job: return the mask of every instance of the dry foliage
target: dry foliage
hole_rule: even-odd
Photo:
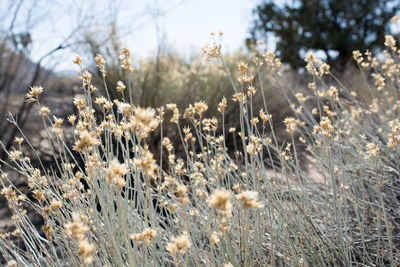
[[[387,49],[385,61],[380,61],[367,52],[355,52],[354,56],[362,72],[375,78],[371,84],[365,79],[370,95],[371,102],[359,102],[351,88],[347,88],[332,76],[329,65],[307,54],[307,70],[313,77],[305,94],[288,88],[280,60],[272,53],[257,55],[252,61],[239,63],[236,79],[231,76],[221,53],[220,40],[222,33],[217,33],[203,51],[208,61],[216,60],[225,70],[233,91],[232,104],[223,97],[217,107],[219,118],[205,116],[208,106],[204,101],[196,101],[183,110],[173,103],[155,109],[132,103],[124,93],[130,82],[119,82],[114,85],[121,98],[113,101],[110,97],[95,96],[91,73],[85,69],[79,57],[73,61],[79,66],[84,97],[73,100],[78,112],[64,119],[51,116],[48,109],[40,104],[41,87],[33,87],[27,95],[29,101],[39,105],[54,157],[54,164],[51,168],[35,167],[21,149],[21,143],[29,142],[26,137],[16,139],[14,148],[7,152],[14,169],[27,178],[34,200],[21,193],[9,180],[7,173],[2,172],[2,193],[8,199],[16,231],[0,235],[0,250],[10,266],[78,266],[85,264],[96,266],[256,266],[264,265],[301,266],[399,265],[399,151],[400,133],[398,89],[400,76],[398,50],[393,39],[387,36]],[[268,73],[290,104],[294,114],[282,121],[290,138],[284,145],[279,144],[261,78]],[[323,179],[318,184],[299,160],[300,146],[306,147],[313,166]],[[185,155],[184,159],[175,154],[176,146],[164,135],[166,124],[179,135]],[[45,223],[40,232],[32,225],[25,212],[27,206],[31,206],[42,215]],[[238,128],[224,128],[229,105],[237,105]],[[158,163],[150,149],[151,135],[157,128],[161,132]],[[121,51],[121,66],[127,74],[134,73],[128,49]],[[74,147],[67,147],[62,124],[74,124]],[[107,76],[107,63],[99,54],[96,61],[102,76]],[[272,154],[279,156],[276,164],[272,161],[272,172],[265,164]],[[225,145],[229,135],[235,140],[235,151]],[[262,108],[255,109],[253,103],[261,98]],[[330,76],[332,83],[325,83],[325,76]],[[183,127],[182,118],[190,125]]]

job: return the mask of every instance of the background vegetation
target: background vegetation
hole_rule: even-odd
[[[396,31],[398,1],[362,1],[355,3],[336,1],[299,1],[280,5],[265,0],[255,8],[253,38],[260,38],[275,33],[277,54],[265,51],[265,42],[248,39],[248,50],[224,54],[221,48],[222,33],[213,33],[201,52],[188,59],[173,50],[160,46],[154,57],[135,61],[127,48],[120,47],[119,30],[113,20],[108,21],[107,35],[90,31],[97,24],[93,17],[80,19],[79,30],[72,30],[69,37],[34,63],[29,56],[30,31],[16,32],[13,21],[2,32],[0,76],[3,114],[9,111],[8,122],[1,121],[0,135],[2,150],[1,193],[9,205],[0,214],[7,218],[1,221],[0,250],[3,263],[12,266],[150,266],[261,266],[303,266],[398,265],[400,261],[399,192],[399,128],[398,115],[399,62],[396,35],[390,35],[390,29]],[[42,65],[53,55],[71,48],[82,51],[85,60],[78,56],[74,60],[79,76],[55,74]],[[11,1],[9,6],[16,18],[24,1]],[[323,50],[326,62],[317,58]],[[316,53],[305,53],[309,48]]]

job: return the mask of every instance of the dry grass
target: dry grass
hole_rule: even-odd
[[[105,79],[107,69],[105,60],[100,56],[95,57],[98,67],[104,78],[106,97],[94,96],[92,77],[78,58],[74,61],[80,68],[84,97],[73,100],[78,112],[64,119],[52,117],[40,103],[40,90],[34,87],[28,97],[39,106],[55,162],[51,167],[34,166],[21,149],[21,143],[29,143],[28,138],[16,139],[15,148],[8,152],[11,168],[27,178],[34,200],[26,196],[10,183],[7,173],[2,172],[2,192],[9,202],[16,231],[0,235],[0,250],[10,266],[78,266],[85,264],[96,266],[302,266],[399,265],[399,152],[400,132],[398,90],[399,69],[396,46],[390,45],[384,63],[367,54],[355,57],[361,69],[374,74],[374,82],[364,79],[370,93],[370,103],[357,100],[355,94],[332,76],[327,65],[307,54],[307,69],[313,76],[308,90],[301,94],[288,86],[279,60],[272,52],[255,57],[248,63],[240,62],[237,74],[231,75],[220,51],[219,36],[214,35],[212,41],[203,51],[207,59],[217,61],[225,71],[231,86],[234,105],[223,99],[214,108],[218,110],[219,119],[206,117],[208,106],[204,101],[195,101],[182,111],[174,103],[156,109],[142,107],[132,101],[127,93],[134,77],[127,79],[125,91],[119,85],[120,100],[111,100]],[[268,77],[293,109],[291,117],[279,118],[287,133],[276,131],[270,109],[263,77]],[[34,227],[24,212],[29,205],[42,215],[45,222],[41,232]],[[165,137],[166,129],[177,132],[185,156],[181,158],[176,154],[177,145]],[[75,127],[73,146],[68,147],[62,126],[67,121]],[[160,130],[157,160],[149,148],[152,132]],[[122,49],[122,67],[128,76],[132,71],[129,50]],[[307,172],[307,167],[299,160],[301,151],[306,150],[315,174]],[[238,121],[236,129],[226,127],[227,118]],[[284,133],[288,141],[284,145],[279,141]],[[227,114],[237,105],[237,114]],[[229,139],[233,140],[230,148],[225,141]],[[315,180],[316,172],[321,180]]]

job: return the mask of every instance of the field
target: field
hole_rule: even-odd
[[[384,57],[376,57],[367,51],[353,51],[354,65],[358,67],[350,73],[353,79],[342,81],[333,74],[330,66],[309,53],[305,58],[306,74],[291,73],[274,53],[262,51],[262,42],[250,57],[242,54],[224,55],[221,50],[221,33],[213,33],[204,48],[202,57],[187,67],[176,57],[161,58],[162,77],[149,77],[147,70],[155,62],[142,62],[139,69],[133,70],[130,51],[126,48],[120,48],[118,64],[109,66],[102,54],[95,55],[97,70],[91,73],[79,55],[74,60],[81,83],[70,106],[69,114],[55,110],[71,99],[59,102],[41,101],[46,90],[39,86],[32,86],[25,99],[34,105],[34,125],[41,121],[40,131],[18,134],[12,148],[7,150],[7,160],[2,160],[1,193],[8,200],[10,215],[7,232],[0,234],[0,251],[7,266],[308,266],[398,266],[400,262],[400,220],[399,145],[400,141],[399,94],[400,75],[398,51],[393,36],[386,36]],[[24,177],[28,187],[22,190],[18,184],[20,177]],[[35,141],[39,135],[45,136],[46,143]],[[10,123],[17,125],[15,118]]]

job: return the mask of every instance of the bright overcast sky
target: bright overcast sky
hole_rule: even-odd
[[[200,48],[208,38],[210,32],[221,30],[224,32],[224,37],[223,42],[226,48],[231,50],[243,47],[245,38],[249,36],[248,33],[251,23],[251,12],[254,7],[256,2],[253,0],[188,0],[184,1],[169,1],[166,3],[178,3],[170,5],[172,10],[167,9],[167,13],[159,19],[159,23],[165,33],[166,40],[169,45],[173,45],[177,50],[187,53]],[[129,44],[136,52],[142,55],[147,54],[156,48],[157,40],[155,22],[148,24],[133,34],[132,43]]]
[[[158,33],[163,33],[163,40],[168,46],[186,56],[199,51],[208,38],[210,32],[220,30],[224,31],[223,50],[230,51],[244,47],[245,38],[249,36],[252,18],[252,10],[259,1],[255,0],[83,0],[25,0],[23,9],[18,16],[22,18],[15,32],[24,32],[24,27],[28,28],[24,20],[29,11],[30,7],[35,6],[33,19],[29,23],[34,26],[27,30],[32,34],[33,43],[31,50],[31,57],[36,60],[58,45],[79,23],[77,18],[89,15],[98,18],[90,25],[95,25],[103,23],[106,25],[112,16],[106,13],[113,9],[118,10],[116,17],[118,25],[122,32],[129,32],[121,37],[122,45],[131,49],[134,57],[142,57],[154,55],[158,42],[156,26],[160,27]],[[57,65],[56,71],[70,70],[75,68],[71,62],[73,55],[81,52],[72,50],[63,51],[53,58],[54,62],[61,61],[62,63]],[[154,15],[157,5],[162,14],[158,16]],[[10,21],[14,10],[10,10],[8,15]],[[0,4],[0,8],[6,8],[4,2]],[[104,16],[99,18],[99,14]]]

